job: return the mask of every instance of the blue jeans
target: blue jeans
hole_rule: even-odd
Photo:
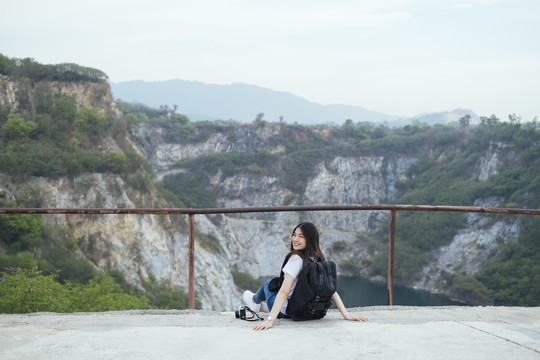
[[[268,286],[271,280],[270,278],[262,285],[258,291],[254,294],[253,299],[255,303],[259,304],[264,301],[266,301],[269,310],[272,310],[277,293],[273,291],[269,290]],[[288,318],[288,316],[282,313],[281,308],[277,318]]]
[[[255,294],[253,298],[254,302],[258,304],[263,303],[261,302],[266,301],[269,310],[271,310],[273,306],[277,292],[271,291],[269,290],[268,286],[271,280],[270,279],[266,281],[265,282]]]

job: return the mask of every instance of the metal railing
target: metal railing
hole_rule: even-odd
[[[195,309],[194,272],[194,262],[195,256],[194,219],[195,215],[245,213],[276,212],[344,211],[390,211],[389,249],[388,254],[388,277],[387,288],[388,292],[387,305],[393,305],[394,266],[396,221],[397,211],[425,211],[448,212],[467,212],[491,214],[534,215],[540,215],[539,209],[493,208],[462,206],[439,206],[417,205],[298,205],[296,206],[278,206],[231,208],[186,209],[174,208],[104,208],[100,209],[74,208],[0,208],[0,214],[76,214],[80,215],[89,214],[112,214],[121,215],[125,214],[176,215],[188,215],[189,249],[189,293],[188,308]]]

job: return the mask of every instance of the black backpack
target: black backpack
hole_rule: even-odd
[[[286,312],[293,320],[311,320],[323,318],[332,304],[332,297],[337,288],[337,274],[335,262],[324,260],[308,263],[302,270],[298,276],[297,284],[289,301]]]

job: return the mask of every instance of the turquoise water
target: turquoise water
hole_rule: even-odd
[[[346,307],[374,306],[379,305],[387,305],[387,285],[384,283],[376,283],[362,277],[354,276],[338,276],[338,292]],[[444,295],[431,293],[427,291],[420,290],[399,286],[394,286],[394,290],[393,305],[421,306],[465,305],[462,303],[454,301]]]

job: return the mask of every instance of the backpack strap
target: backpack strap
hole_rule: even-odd
[[[275,292],[279,291],[280,288],[284,280],[284,274],[282,270],[286,264],[288,260],[288,258],[286,258],[283,263],[281,269],[279,277],[276,277],[272,279],[268,286],[270,291],[275,291]]]
[[[332,272],[330,262],[328,262],[328,261],[324,263],[326,268],[329,279],[329,282],[332,284],[334,281],[332,274]]]
[[[318,295],[318,292],[322,290],[323,280],[324,282],[323,273],[323,264],[322,266],[321,262],[316,262],[317,268],[318,268],[319,276],[317,280],[316,278],[316,292]]]

